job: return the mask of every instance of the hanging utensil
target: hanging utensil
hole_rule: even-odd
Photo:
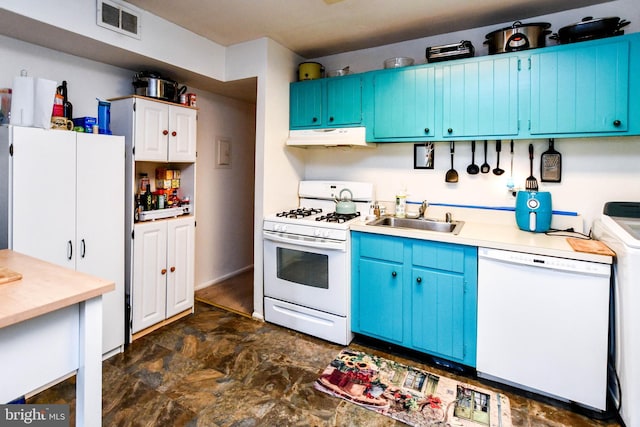
[[[501,148],[501,140],[496,140],[496,145],[497,161],[496,168],[493,169],[493,173],[498,176],[502,175],[505,171],[499,167],[500,156]]]
[[[479,169],[478,165],[475,164],[475,154],[476,142],[477,141],[473,140],[471,142],[472,162],[467,168],[467,173],[473,175],[474,175],[479,173]]]
[[[561,182],[561,154],[554,149],[554,139],[550,138],[549,141],[549,149],[543,153],[542,152],[540,165],[541,171],[541,182]]]
[[[512,191],[515,186],[513,179],[513,169],[514,149],[514,142],[512,139],[510,142],[510,175],[508,179],[507,186]]]
[[[490,170],[490,166],[487,162],[487,158],[488,142],[486,139],[484,142],[484,163],[481,165],[480,170],[483,173],[488,173]]]
[[[538,184],[536,179],[533,175],[533,157],[534,149],[532,144],[529,144],[528,151],[529,151],[530,169],[530,176],[526,178],[525,187],[527,190],[534,191],[538,191]]]
[[[445,181],[449,183],[454,183],[458,182],[458,174],[456,170],[454,168],[454,158],[455,142],[451,140],[450,145],[451,165],[451,169],[447,171],[445,177]]]

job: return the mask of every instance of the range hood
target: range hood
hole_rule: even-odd
[[[286,142],[287,146],[308,147],[333,147],[340,146],[370,148],[376,147],[376,144],[367,143],[365,139],[366,131],[365,127],[352,127],[350,128],[336,128],[316,129],[290,130],[289,137]]]

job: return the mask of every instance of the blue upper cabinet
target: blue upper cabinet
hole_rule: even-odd
[[[326,123],[329,127],[338,126],[354,126],[362,124],[362,80],[360,75],[353,75],[349,76],[331,78],[326,80],[326,100],[327,109]]]
[[[290,84],[290,129],[345,127],[362,125],[362,80],[360,74],[341,77],[296,82]]]
[[[367,123],[367,139],[374,141],[418,141],[432,138],[435,134],[435,69],[431,66],[424,66],[399,69],[391,69],[374,72],[371,77],[372,86],[368,89],[373,91],[371,112],[372,118],[371,123]]]
[[[640,79],[635,77],[640,71],[640,32],[609,38],[494,55],[392,69],[378,70],[360,74],[291,84],[291,129],[302,128],[365,126],[367,142],[443,141],[452,138],[463,140],[512,138],[516,139],[640,135]]]
[[[597,42],[577,44],[531,54],[531,135],[548,134],[552,135],[621,132],[627,132],[629,128],[629,64],[630,44],[628,39],[616,37]]]
[[[518,135],[519,91],[519,59],[515,56],[497,56],[483,59],[460,61],[442,66],[442,138],[511,136]]]
[[[290,84],[290,128],[308,128],[319,127],[322,125],[323,105],[323,80],[311,80]]]

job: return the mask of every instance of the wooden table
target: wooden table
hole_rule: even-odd
[[[0,250],[0,267],[5,267],[22,274],[22,279],[0,285],[0,375],[2,386],[0,390],[0,403],[6,403],[76,373],[76,426],[101,426],[102,413],[102,294],[116,289],[114,283],[33,258],[10,250]]]

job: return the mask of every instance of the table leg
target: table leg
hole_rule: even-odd
[[[80,427],[101,426],[102,422],[102,295],[80,303],[79,366],[76,381],[76,426]]]

